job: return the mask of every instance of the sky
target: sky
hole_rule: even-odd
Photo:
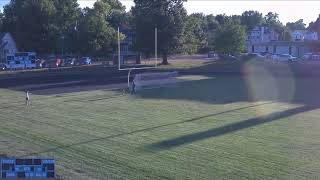
[[[218,0],[189,0],[183,4],[188,12],[188,14],[199,12],[206,14],[211,14],[215,15],[219,14],[234,15],[241,15],[244,11],[249,10],[256,10],[260,12],[264,15],[271,11],[279,14],[279,18],[281,22],[285,24],[288,22],[294,22],[300,19],[303,19],[305,24],[309,24],[311,22],[316,20],[320,13],[320,1],[300,1],[296,0],[292,1],[286,0],[283,1],[279,0],[260,0],[256,1],[252,0],[236,1],[228,0],[224,1]],[[96,0],[77,0],[82,7],[87,6],[91,7]],[[126,7],[128,11],[134,5],[133,0],[120,0]]]
[[[300,19],[304,19],[304,23],[308,25],[311,21],[315,21],[320,13],[320,1],[312,0],[314,1],[303,1],[295,0],[291,1],[287,0],[283,1],[279,0],[260,0],[256,1],[252,0],[236,1],[228,0],[224,1],[218,0],[188,0],[184,5],[187,10],[189,14],[197,12],[201,12],[205,14],[211,14],[215,15],[219,14],[234,15],[241,15],[243,11],[250,10],[256,10],[264,14],[264,15],[271,11],[279,14],[279,18],[281,22],[285,24],[288,22],[294,22]],[[77,0],[81,7],[91,7],[96,0]],[[128,11],[134,5],[133,0],[120,0]],[[7,4],[10,0],[0,0],[0,6]]]

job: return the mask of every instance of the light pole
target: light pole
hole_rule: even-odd
[[[63,35],[61,36],[62,42],[62,57],[60,58],[63,58],[64,52],[64,42],[65,36]]]
[[[157,67],[158,61],[158,29],[156,24],[155,29],[155,60],[156,62],[155,67]]]

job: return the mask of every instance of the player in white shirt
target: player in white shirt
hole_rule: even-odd
[[[26,91],[26,105],[29,106],[30,104],[30,98],[29,91]]]

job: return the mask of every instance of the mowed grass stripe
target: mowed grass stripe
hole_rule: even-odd
[[[264,123],[215,136],[188,142],[184,144],[166,149],[155,149],[149,147],[162,141],[170,140],[185,136],[194,135],[244,121],[261,116],[290,110],[304,106],[279,101],[269,100],[258,102],[250,102],[245,100],[241,90],[227,97],[220,98],[215,95],[224,85],[225,80],[229,80],[236,85],[241,79],[232,77],[217,79],[202,81],[185,91],[186,84],[181,86],[151,90],[133,95],[124,95],[116,91],[92,91],[69,94],[51,95],[33,95],[33,103],[31,107],[26,108],[21,104],[16,96],[24,94],[16,91],[5,90],[6,98],[5,105],[11,105],[15,107],[0,110],[0,135],[5,134],[0,139],[0,154],[18,155],[22,156],[27,155],[44,157],[51,156],[57,159],[57,174],[64,179],[129,179],[305,179],[318,177],[319,171],[320,154],[317,150],[320,146],[318,141],[320,134],[317,130],[320,124],[317,120],[319,109],[286,116],[271,122]],[[16,147],[12,149],[1,147],[16,143]],[[200,86],[209,89],[197,92]],[[232,89],[232,85],[228,84],[228,89]],[[231,96],[236,96],[233,102]],[[15,97],[10,101],[10,96]],[[9,143],[4,140],[13,141]]]

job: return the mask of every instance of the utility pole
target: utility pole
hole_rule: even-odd
[[[63,35],[61,36],[62,40],[62,57],[60,58],[63,58],[64,52],[64,42],[65,36]]]
[[[158,56],[157,58],[158,48],[158,41],[157,43],[158,39],[158,37],[157,24],[155,27],[155,60],[156,62],[155,67],[157,67],[158,61],[157,63]]]

